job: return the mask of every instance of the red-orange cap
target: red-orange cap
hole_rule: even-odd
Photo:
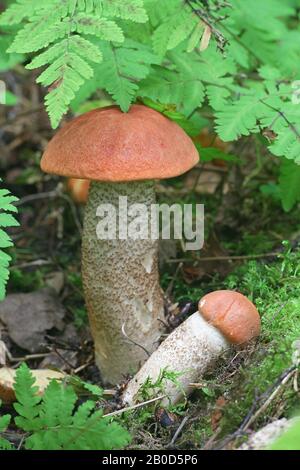
[[[206,320],[221,331],[228,341],[235,344],[241,344],[246,342],[259,335],[261,323],[259,314],[253,303],[243,295],[237,292],[228,290],[221,290],[207,294],[200,300],[198,305],[199,311]]]
[[[183,174],[195,165],[199,160],[199,155],[192,141],[179,126],[155,110],[142,105],[133,105],[127,114],[122,112],[115,106],[93,110],[74,119],[60,129],[49,143],[41,160],[41,167],[44,172],[70,177],[113,182],[169,178]]]
[[[71,195],[73,200],[77,203],[80,204],[84,204],[87,202],[88,198],[90,185],[90,181],[85,179],[81,179],[69,178],[67,181],[67,188]]]

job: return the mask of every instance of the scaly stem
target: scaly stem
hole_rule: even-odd
[[[158,241],[150,238],[138,240],[119,238],[119,229],[124,229],[128,216],[119,210],[120,196],[126,196],[129,214],[134,205],[143,203],[149,214],[151,205],[155,203],[154,182],[112,183],[93,182],[91,188],[85,216],[82,251],[82,270],[85,295],[92,333],[95,344],[96,361],[105,382],[118,383],[126,374],[135,372],[147,358],[146,349],[150,354],[156,349],[161,332],[162,321],[164,314],[163,295],[159,284],[158,261]],[[100,220],[103,222],[104,212],[99,220],[99,207],[105,208],[102,204],[109,204],[110,208],[106,214],[108,226],[112,232],[115,223],[117,239],[107,240],[99,239],[97,228]],[[129,223],[133,221],[134,217],[132,213],[128,218]],[[133,342],[129,341],[124,335],[122,327],[126,334]],[[114,215],[115,211],[118,216],[116,222]],[[147,219],[141,222],[147,224]]]

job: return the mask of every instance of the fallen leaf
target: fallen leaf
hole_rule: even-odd
[[[55,291],[49,288],[45,288],[35,292],[27,294],[14,294],[8,295],[4,301],[0,303],[0,319],[6,326],[10,337],[16,345],[32,353],[43,350],[42,345],[46,342],[45,337],[48,331],[54,328],[62,332],[64,326],[63,319],[65,314],[65,310],[59,300]]]
[[[223,411],[225,406],[227,402],[225,398],[222,396],[216,400],[215,407],[215,409],[211,417],[211,422],[212,430],[215,431],[216,431],[219,426],[221,420],[223,416]]]

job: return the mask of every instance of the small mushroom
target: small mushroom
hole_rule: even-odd
[[[164,369],[182,374],[178,378],[180,388],[171,381],[167,380],[163,384],[166,397],[165,402],[176,403],[181,399],[184,393],[188,396],[194,388],[189,385],[200,379],[207,370],[214,364],[221,354],[235,344],[244,344],[260,334],[260,316],[255,306],[242,294],[232,291],[220,290],[206,295],[200,301],[198,306],[199,310],[193,314],[172,332],[151,356],[127,386],[123,393],[123,404],[132,405],[140,399],[139,393],[143,385],[149,377],[154,384]]]
[[[74,201],[75,202],[79,204],[86,204],[88,198],[90,183],[90,181],[86,179],[82,179],[68,178],[67,183],[67,188],[71,196]]]
[[[158,262],[158,240],[150,237],[134,239],[124,233],[125,218],[119,206],[120,198],[127,204],[128,226],[134,218],[133,214],[141,204],[150,212],[155,200],[154,180],[182,175],[198,162],[199,155],[192,141],[178,125],[156,111],[141,105],[133,105],[128,113],[123,113],[116,107],[97,109],[81,115],[64,126],[49,143],[42,158],[41,167],[45,172],[75,178],[84,178],[92,181],[88,201],[85,210],[82,251],[82,271],[85,296],[95,348],[96,361],[105,382],[117,383],[128,373],[136,370],[147,358],[147,352],[153,352],[161,335],[161,328],[164,315],[164,299],[159,283]],[[108,224],[113,226],[116,236],[111,239],[104,239],[96,235],[99,222],[99,204],[103,207],[109,207],[107,216]],[[149,227],[147,220],[141,220],[141,232]]]

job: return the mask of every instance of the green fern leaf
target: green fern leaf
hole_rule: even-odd
[[[18,0],[8,7],[0,16],[0,26],[7,25],[15,25],[21,23],[25,19],[32,17],[33,14],[40,9],[45,7],[46,4],[50,4],[52,0],[43,0],[43,2],[38,2],[35,0]]]
[[[193,69],[185,73],[181,73],[158,66],[152,68],[153,72],[148,77],[140,83],[139,96],[146,97],[164,104],[174,104],[178,110],[187,116],[195,110],[199,106],[201,106],[205,96],[205,92],[204,85],[198,75]]]
[[[9,47],[8,52],[28,53],[30,52],[37,51],[47,46],[58,39],[61,38],[70,33],[71,29],[71,23],[66,17],[68,12],[66,8],[58,7],[58,5],[52,5],[51,9],[43,9],[30,19],[32,20],[28,23],[19,31],[10,47]]]
[[[182,9],[182,4],[178,3],[177,8],[171,16],[167,16],[164,21],[157,27],[153,34],[153,47],[155,52],[160,56],[164,56],[167,51],[173,49],[190,36],[198,25],[198,20],[190,14],[190,12],[186,9]],[[192,46],[190,42],[188,47]],[[193,42],[194,38],[190,40]]]
[[[36,387],[33,386],[34,380],[30,371],[24,363],[17,371],[15,389],[18,402],[14,406],[19,415],[15,419],[16,425],[25,431],[30,435],[25,440],[25,448],[33,450],[109,450],[123,447],[129,443],[131,437],[121,426],[103,417],[103,410],[95,410],[96,403],[91,400],[85,402],[76,409],[77,396],[72,386],[52,380],[45,391],[42,398],[36,397]]]
[[[259,100],[256,96],[249,95],[247,96],[243,96],[237,101],[228,104],[220,111],[216,113],[216,130],[221,139],[225,141],[232,141],[237,139],[243,135],[247,137],[251,133],[257,133],[259,129],[257,122],[258,117],[263,114],[262,109],[264,105]]]
[[[118,42],[124,42],[124,36],[122,31],[120,27],[113,21],[109,20],[105,18],[98,18],[91,14],[79,13],[74,18],[75,24],[76,24],[75,28],[78,33],[89,35],[93,35],[103,40]]]
[[[285,122],[278,133],[275,141],[269,146],[269,150],[276,156],[283,156],[290,160],[294,160],[296,163],[300,164],[300,134],[296,127],[290,125]]]
[[[132,0],[125,2],[122,0],[112,0],[103,3],[103,15],[110,17],[118,17],[125,20],[131,20],[138,23],[144,23],[148,20],[148,16],[145,9],[143,5],[143,0]]]
[[[91,86],[89,90],[93,91],[97,88],[104,89],[110,94],[123,111],[127,111],[131,103],[135,98],[138,90],[138,82],[142,79],[147,76],[150,71],[150,65],[158,62],[158,58],[152,53],[149,47],[139,44],[134,41],[126,40],[121,47],[111,44],[102,43],[101,48],[103,55],[103,62],[95,67]]]
[[[19,225],[15,218],[10,214],[17,212],[17,208],[13,205],[17,200],[17,198],[11,195],[8,190],[4,189],[0,189],[0,300],[3,300],[5,295],[5,286],[9,276],[8,266],[11,259],[10,256],[3,252],[1,249],[11,247],[13,244],[11,239],[2,228],[14,227]]]
[[[1,438],[1,433],[5,432],[11,420],[11,416],[7,414],[8,415],[4,415],[0,416],[0,450],[11,450],[12,448],[12,446],[8,440],[2,437]],[[0,401],[0,407],[2,404],[1,399]]]
[[[102,58],[102,54],[99,48],[86,39],[76,35],[61,41],[36,57],[27,67],[31,69],[51,63],[37,79],[37,83],[41,83],[45,86],[51,86],[54,82],[55,88],[45,97],[46,107],[50,116],[51,122],[54,128],[58,125],[62,115],[67,112],[69,104],[74,98],[76,93],[84,82],[92,77],[94,72],[92,68],[87,61],[96,62],[101,62]]]
[[[300,201],[300,165],[295,164],[294,162],[283,158],[280,168],[279,184],[282,203],[284,210],[288,212],[293,208],[296,203]]]

